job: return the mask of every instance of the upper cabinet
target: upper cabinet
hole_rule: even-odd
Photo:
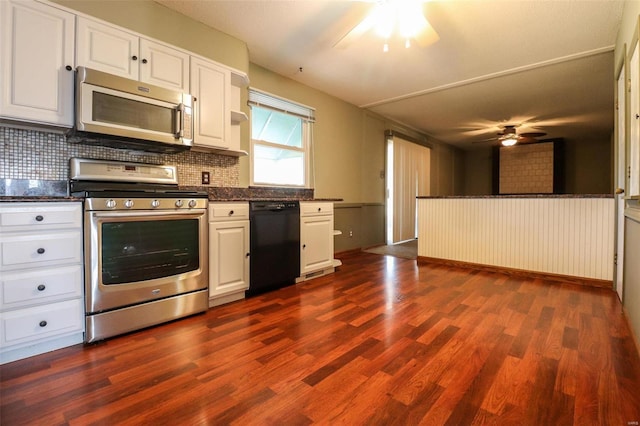
[[[64,127],[72,127],[74,116],[73,110],[74,58],[74,28],[75,18],[73,14],[42,3],[6,0],[0,1],[1,67],[1,85],[0,116],[1,120],[22,121]]]
[[[120,28],[79,16],[77,32],[77,65],[90,68],[155,85],[185,92],[189,92],[189,55],[185,52],[151,40],[139,37]]]
[[[74,14],[38,1],[0,0],[0,81],[0,123],[34,124],[69,128],[74,126],[74,70],[78,65],[130,79],[194,95],[195,121],[194,148],[225,155],[235,156],[246,155],[240,148],[240,124],[248,119],[241,109],[242,89],[249,84],[245,73],[177,48],[102,21]]]
[[[197,57],[191,57],[191,93],[195,98],[194,106],[195,110],[195,120],[194,147],[220,149],[225,150],[234,149],[239,150],[239,140],[237,148],[232,142],[230,136],[231,119],[230,106],[230,84],[231,74],[229,69],[214,62]]]

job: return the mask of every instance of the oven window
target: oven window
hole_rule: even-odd
[[[115,124],[138,129],[150,130],[172,134],[177,131],[174,127],[176,110],[173,109],[116,96],[111,95],[95,91],[93,94],[93,121]]]
[[[173,220],[154,220],[102,223],[102,283],[106,285],[129,283],[171,276],[199,269],[199,223],[198,219]]]

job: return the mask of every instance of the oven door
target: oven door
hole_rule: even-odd
[[[152,211],[124,212],[86,212],[85,226],[86,313],[91,314],[208,288],[208,257],[206,217],[206,210],[162,212]]]

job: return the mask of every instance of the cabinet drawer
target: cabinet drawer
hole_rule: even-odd
[[[45,266],[67,263],[76,263],[81,261],[82,245],[81,230],[67,232],[47,233],[35,235],[25,234],[14,234],[0,239],[0,270],[6,270],[30,267]]]
[[[333,213],[333,203],[329,202],[300,202],[300,212],[301,216],[329,215]]]
[[[209,221],[214,221],[245,220],[249,219],[249,203],[213,203],[209,202]]]
[[[48,203],[44,205],[40,203],[36,204],[23,204],[16,205],[0,206],[0,228],[4,231],[30,231],[37,232],[41,230],[67,228],[80,228],[82,223],[82,212],[81,203]]]
[[[82,265],[45,269],[40,269],[28,272],[12,272],[4,273],[0,282],[0,309],[4,310],[31,305],[54,302],[64,299],[77,298],[82,296]]]
[[[12,345],[29,342],[61,334],[83,330],[83,312],[81,300],[77,299],[29,308],[21,309],[0,313],[0,343],[4,345]]]

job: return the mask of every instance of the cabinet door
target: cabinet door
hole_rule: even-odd
[[[211,62],[191,57],[191,94],[196,97],[195,108],[195,125],[194,146],[228,149],[231,148],[230,135],[231,120],[230,115],[230,70]]]
[[[209,273],[209,297],[215,297],[248,289],[249,285],[249,221],[234,221],[232,222],[212,222],[209,226],[209,254],[210,258]]]
[[[333,215],[326,216],[308,217],[301,218],[301,275],[327,268],[333,266]]]
[[[132,79],[138,80],[139,70],[139,38],[132,34],[110,26],[85,18],[79,17],[77,33],[77,65],[82,66]]]
[[[69,127],[73,126],[74,42],[75,15],[38,2],[8,1],[0,1],[2,78],[1,87],[0,116],[7,118]]]
[[[161,44],[145,39],[140,39],[140,81],[159,86],[165,87],[187,93],[189,92],[189,55],[183,52]]]

